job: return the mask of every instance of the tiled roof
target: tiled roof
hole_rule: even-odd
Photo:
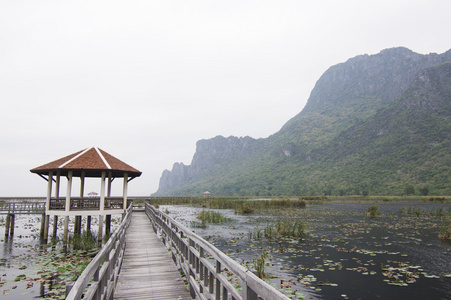
[[[111,171],[113,177],[122,177],[126,173],[131,177],[137,177],[141,175],[141,172],[102,150],[96,147],[92,147],[77,152],[30,170],[33,173],[48,175],[51,170],[55,173],[59,170],[61,175],[67,175],[68,171],[73,171],[73,176],[81,176],[82,171],[85,171],[85,177],[101,177],[102,171]]]

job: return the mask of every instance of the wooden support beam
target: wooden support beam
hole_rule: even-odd
[[[108,238],[110,236],[111,228],[111,215],[106,215],[105,220],[105,234]]]
[[[43,239],[44,237],[45,227],[45,223],[46,215],[44,212],[41,217],[41,221],[40,234],[40,239]]]
[[[12,236],[14,235],[15,221],[15,214],[11,214],[11,220],[10,231],[10,235]]]
[[[5,237],[8,237],[9,236],[10,224],[11,215],[8,213],[6,218],[5,231]]]
[[[92,218],[91,216],[87,216],[87,218],[86,231],[88,235],[91,233],[91,218]]]
[[[67,244],[68,240],[68,234],[69,220],[69,216],[65,216],[64,223],[63,241],[63,244]]]
[[[98,241],[101,242],[103,237],[103,215],[99,215],[99,221],[98,228],[99,226],[98,233]]]
[[[58,216],[56,215],[54,215],[53,222],[53,237],[56,238],[57,236],[58,220]]]
[[[49,217],[51,216],[47,215],[44,214],[43,217],[44,227],[43,236],[43,240],[46,241],[48,240],[49,221]]]

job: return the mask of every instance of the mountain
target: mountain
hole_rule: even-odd
[[[295,195],[324,194],[403,194],[407,190],[428,191],[432,194],[450,194],[451,164],[450,146],[451,68],[451,50],[441,54],[422,55],[405,48],[391,48],[374,55],[360,55],[328,69],[317,82],[303,110],[284,125],[280,131],[265,139],[222,137],[199,141],[191,165],[175,164],[172,171],[165,170],[160,180],[160,186],[155,195],[198,195],[207,189],[214,194],[227,195]]]

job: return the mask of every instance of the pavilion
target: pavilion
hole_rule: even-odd
[[[64,234],[63,241],[67,241],[68,233],[69,216],[75,216],[75,222],[74,231],[80,233],[81,231],[81,220],[82,216],[87,216],[87,231],[90,231],[91,216],[95,215],[99,216],[99,227],[98,238],[102,238],[103,217],[106,216],[105,221],[105,233],[110,234],[111,214],[123,214],[127,206],[127,194],[128,182],[135,178],[140,176],[141,172],[102,150],[96,147],[91,147],[77,152],[43,165],[30,170],[30,172],[38,174],[47,181],[46,214],[44,232],[44,239],[48,239],[49,216],[54,215],[53,228],[53,234],[56,235],[56,224],[59,216],[65,216],[64,227]],[[84,196],[85,178],[100,178],[100,197]],[[111,189],[112,183],[115,178],[123,178],[122,189],[122,197],[111,197]],[[78,197],[72,197],[72,185],[74,176],[80,178],[80,189]],[[66,196],[60,198],[60,182],[63,177],[67,178]]]

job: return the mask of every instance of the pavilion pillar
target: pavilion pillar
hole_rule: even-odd
[[[124,210],[128,208],[127,205],[128,182],[128,173],[124,173],[123,188],[123,204],[124,212],[126,211]]]
[[[98,236],[98,240],[101,241],[103,236],[103,220],[105,201],[105,182],[106,172],[104,171],[102,171],[101,180],[101,187],[100,198],[99,217],[99,225]]]
[[[55,198],[59,198],[60,184],[60,172],[58,169],[56,177],[55,192]],[[53,238],[55,238],[57,237],[58,223],[58,216],[56,215],[54,215],[53,220]]]
[[[109,237],[111,230],[111,214],[107,214],[105,217],[105,234],[108,238]],[[112,176],[112,172],[110,171],[108,174],[107,194],[107,198],[111,197]],[[112,201],[109,199],[109,200],[107,199],[107,201]]]
[[[70,211],[71,199],[71,193],[72,183],[73,171],[69,171],[68,174],[68,178],[67,185],[66,194],[65,211],[66,213]],[[65,217],[64,224],[63,243],[67,243],[68,239],[68,238],[69,216],[67,214]]]
[[[60,185],[60,171],[57,171],[56,179],[55,190],[55,198],[58,198],[59,197]]]
[[[80,180],[80,192],[79,196],[82,200],[80,201],[83,201],[84,194],[85,178],[85,172],[84,169],[81,173]],[[81,228],[82,216],[75,216],[74,233],[81,235]]]
[[[40,221],[44,223],[44,226],[43,231],[41,235],[44,241],[48,240],[49,220],[47,212],[50,210],[50,204],[52,189],[53,177],[53,173],[51,170],[48,175],[47,191],[46,204],[46,212],[43,216],[42,220]]]
[[[84,169],[81,173],[80,182],[80,198],[83,198],[84,197],[84,193],[85,177],[85,172]]]

